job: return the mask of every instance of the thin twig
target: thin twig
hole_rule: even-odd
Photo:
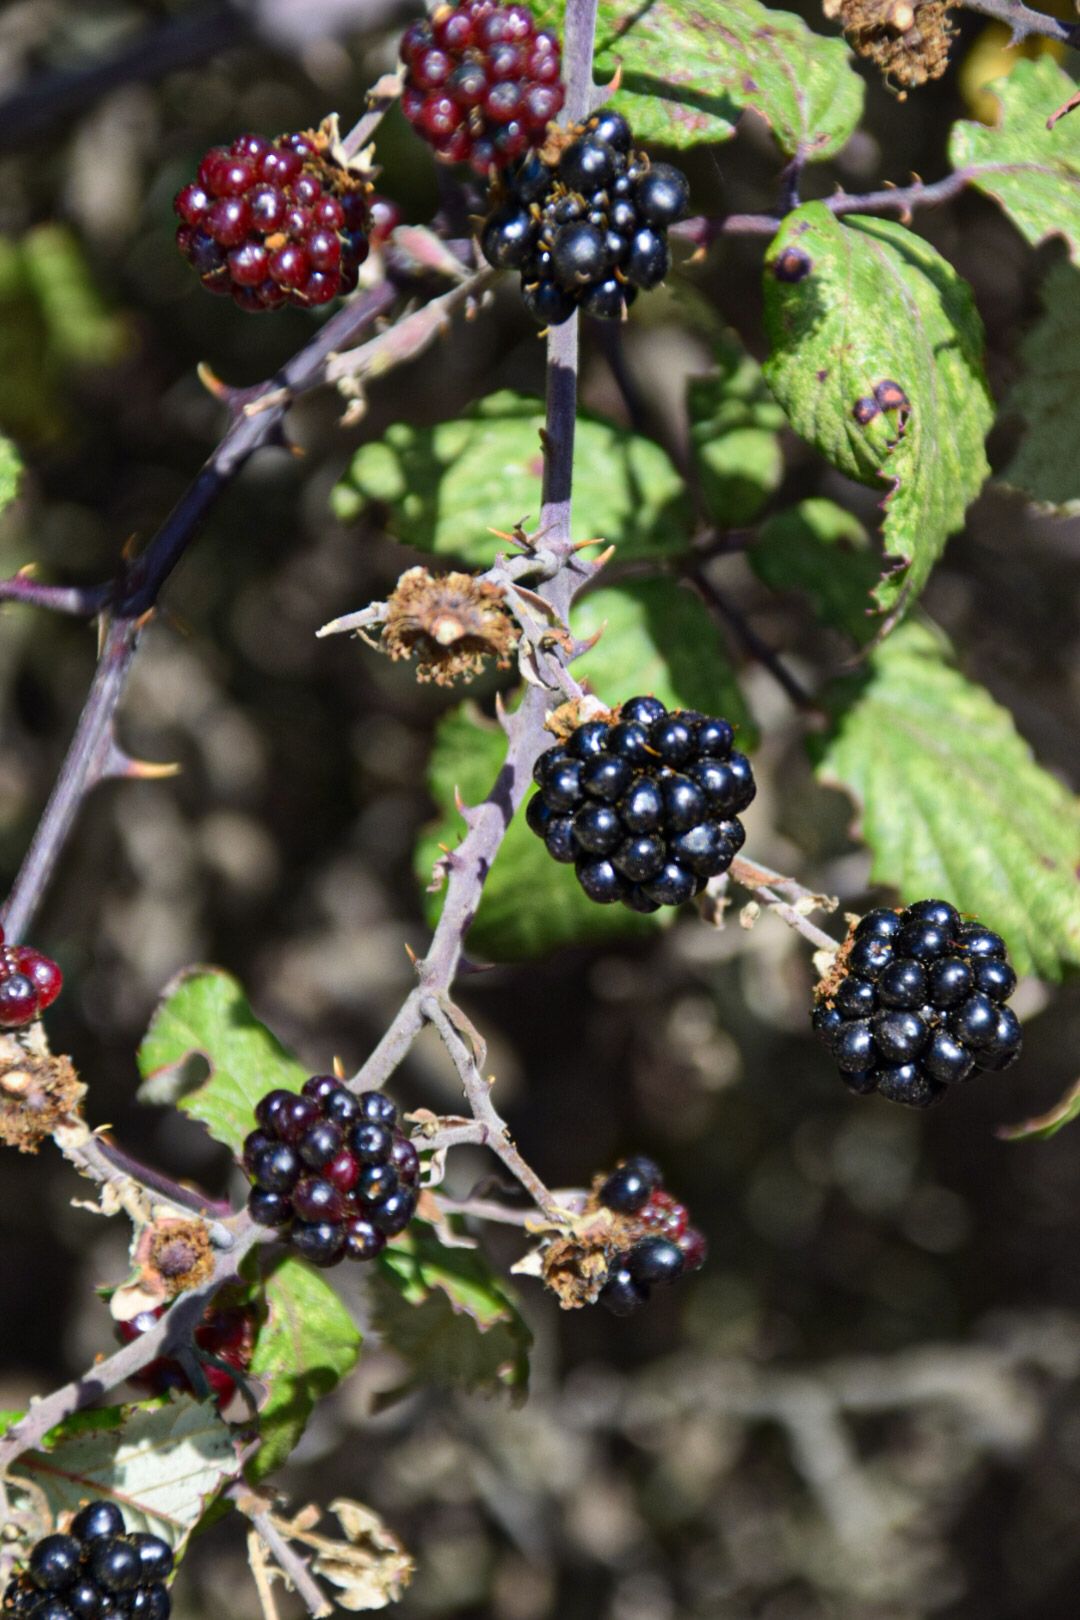
[[[770,673],[797,707],[805,712],[820,714],[824,713],[813,697],[790,671],[776,652],[758,633],[743,613],[709,577],[703,569],[695,568],[687,571],[686,576],[710,611],[729,625],[747,652]]]
[[[839,947],[838,941],[811,922],[800,907],[789,903],[776,889],[782,889],[794,894],[804,905],[810,903],[827,910],[835,909],[835,902],[806,890],[792,879],[787,878],[745,858],[737,857],[731,863],[729,874],[733,880],[751,891],[760,902],[774,911],[779,918],[820,950],[835,953]]]
[[[301,1597],[310,1614],[319,1620],[333,1613],[334,1607],[311,1573],[308,1562],[292,1545],[263,1504],[243,1483],[237,1482],[224,1492],[249,1520],[266,1548],[274,1559],[278,1570]]]

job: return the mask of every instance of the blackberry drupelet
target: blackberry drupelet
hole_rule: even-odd
[[[598,1203],[620,1217],[615,1248],[599,1301],[615,1315],[626,1316],[648,1301],[652,1285],[672,1282],[702,1266],[707,1253],[703,1233],[690,1225],[687,1208],[663,1189],[661,1170],[651,1159],[639,1154],[622,1162],[601,1184],[596,1194]]]
[[[31,1550],[25,1570],[10,1581],[4,1592],[0,1612],[17,1620],[94,1620],[107,1614],[127,1615],[137,1620],[168,1620],[172,1603],[164,1581],[173,1573],[174,1555],[166,1542],[157,1536],[142,1532],[126,1534],[122,1511],[112,1502],[98,1501],[88,1503],[75,1514],[68,1533],[55,1533],[42,1538]]]
[[[753,801],[756,790],[749,760],[733,749],[734,732],[729,722],[690,711],[669,711],[653,697],[636,697],[623,704],[610,723],[588,721],[538,759],[533,773],[539,790],[526,809],[526,821],[557,861],[574,864],[578,881],[589,898],[599,903],[621,902],[637,912],[653,912],[663,905],[679,905],[699,894],[710,878],[727,870],[746,837],[737,815]]]
[[[311,1076],[299,1094],[276,1089],[262,1098],[256,1108],[256,1127],[244,1141],[243,1165],[253,1183],[247,1209],[259,1223],[279,1228],[295,1250],[320,1268],[332,1267],[344,1259],[367,1260],[381,1252],[388,1238],[404,1230],[416,1209],[420,1164],[415,1146],[397,1129],[397,1110],[391,1099],[381,1092],[350,1093],[334,1076]]]
[[[979,1070],[1004,1070],[1018,1059],[1022,1043],[1021,1027],[1007,1000],[1017,983],[1001,938],[974,921],[964,921],[950,903],[928,898],[897,912],[882,908],[866,914],[853,929],[834,966],[817,990],[812,1024],[837,1063],[846,1084],[859,1095],[873,1091],[892,1100],[923,1109],[943,1100],[949,1085],[966,1080]]]
[[[520,270],[523,301],[540,326],[560,325],[578,308],[601,319],[622,319],[639,291],[657,287],[670,267],[667,228],[685,214],[690,194],[684,174],[668,164],[650,164],[647,157],[632,150],[632,131],[619,113],[601,112],[573,131],[574,137],[550,163],[538,153],[528,157],[509,174],[502,198],[481,229],[482,252],[494,268]]]
[[[404,67],[404,89],[400,103],[406,118],[441,160],[450,163],[467,162],[482,179],[516,161],[544,140],[548,125],[561,109],[566,95],[560,76],[560,47],[555,35],[538,27],[528,7],[520,4],[500,5],[494,0],[461,0],[457,5],[439,4],[430,17],[408,26],[398,47]]]
[[[27,945],[5,945],[3,928],[0,928],[0,1029],[20,1028],[32,1023],[59,996],[62,986],[62,974],[55,962]]]
[[[182,222],[176,233],[177,245],[211,293],[231,296],[239,308],[256,314],[289,305],[308,308],[325,304],[356,288],[359,268],[369,253],[371,187],[363,178],[334,159],[329,138],[320,131],[283,135],[272,141],[251,133],[238,137],[229,148],[213,148],[200,163],[197,179],[178,192],[173,205]]]

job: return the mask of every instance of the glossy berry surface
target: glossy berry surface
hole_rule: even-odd
[[[62,987],[62,974],[56,963],[31,947],[24,945],[6,945],[0,928],[0,1029],[21,1028],[31,1023],[56,1000]]]
[[[69,1532],[46,1535],[31,1548],[26,1568],[9,1582],[3,1594],[2,1612],[19,1620],[98,1620],[110,1615],[127,1616],[132,1620],[169,1620],[171,1601],[163,1581],[172,1573],[174,1561],[171,1549],[159,1536],[143,1533],[126,1534],[123,1513],[113,1502],[93,1501],[80,1508],[73,1517]]]
[[[257,1334],[257,1321],[253,1311],[243,1306],[216,1308],[211,1304],[194,1333],[195,1348],[206,1358],[202,1370],[211,1393],[220,1409],[229,1403],[237,1389],[237,1380],[228,1369],[242,1375],[250,1366]],[[158,1357],[132,1377],[132,1382],[152,1395],[161,1395],[170,1390],[193,1391],[192,1383],[180,1362],[171,1357]],[[131,1320],[117,1325],[119,1338],[125,1343],[130,1343],[152,1329],[166,1309],[162,1307],[140,1313]],[[161,1575],[148,1575],[147,1580],[162,1579]],[[260,1194],[261,1198],[271,1198],[276,1195]],[[102,1535],[116,1532],[98,1531]]]
[[[672,1282],[702,1266],[707,1252],[704,1235],[690,1224],[687,1208],[663,1188],[662,1170],[651,1160],[640,1154],[624,1161],[600,1183],[595,1195],[598,1204],[617,1215],[615,1251],[609,1261],[608,1276],[597,1298],[613,1315],[628,1316],[648,1301],[653,1285]]]
[[[727,870],[746,837],[738,815],[753,800],[756,790],[749,761],[733,748],[734,732],[727,720],[667,709],[653,697],[629,698],[611,724],[591,720],[578,727],[565,742],[542,753],[533,771],[538,790],[526,809],[526,822],[556,860],[574,864],[579,884],[589,898],[599,904],[621,903],[640,913],[683,904],[701,892],[710,878]]]
[[[232,298],[241,309],[256,314],[287,305],[313,309],[353,290],[370,245],[369,187],[366,182],[333,159],[326,138],[318,133],[297,133],[270,140],[248,133],[237,138],[229,148],[213,148],[200,163],[197,179],[177,193],[173,206],[181,221],[176,234],[177,245],[209,292]]]
[[[667,228],[686,213],[690,192],[684,175],[670,164],[654,164],[633,149],[631,128],[619,114],[607,110],[574,129],[574,137],[550,163],[533,153],[509,173],[499,202],[481,230],[481,249],[492,267],[520,270],[523,302],[540,326],[560,325],[579,308],[598,319],[622,320],[639,292],[655,288],[671,267]],[[718,721],[721,757],[725,757],[724,733],[727,723]],[[677,765],[678,752],[664,761]]]
[[[398,47],[404,68],[402,109],[415,131],[448,163],[466,163],[483,179],[513,163],[544,140],[549,122],[557,117],[565,97],[560,65],[560,47],[555,35],[539,28],[529,9],[523,4],[499,5],[490,0],[461,0],[457,5],[439,4],[430,17],[408,26]]]
[[[859,1094],[873,1092],[911,1107],[926,1108],[943,1099],[949,1086],[966,1080],[977,1071],[1008,1069],[1020,1055],[1023,1031],[1007,1002],[1017,979],[1006,959],[1004,941],[975,921],[965,921],[948,901],[927,898],[899,912],[881,908],[865,915],[852,931],[834,971],[820,988],[812,1019],[816,1033],[830,1051],[848,1088]]]
[[[377,1090],[354,1095],[333,1076],[311,1076],[300,1093],[270,1092],[254,1110],[259,1127],[245,1140],[242,1162],[253,1185],[248,1201],[249,1214],[262,1224],[276,1227],[294,1250],[322,1269],[346,1260],[374,1259],[390,1237],[406,1229],[417,1204],[420,1163],[416,1149],[397,1127],[397,1108],[391,1099]]]

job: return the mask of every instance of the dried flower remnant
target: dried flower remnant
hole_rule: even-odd
[[[899,99],[905,99],[907,88],[941,77],[947,66],[952,31],[945,0],[862,0],[825,0],[826,16],[838,17],[856,52],[875,62],[885,76],[901,87]]]
[[[416,679],[448,686],[458,679],[470,680],[482,671],[485,658],[493,658],[499,668],[507,667],[519,635],[505,604],[504,593],[499,586],[456,571],[437,577],[419,565],[405,572],[389,599],[379,647],[395,660],[416,656]]]
[[[36,1153],[41,1142],[70,1115],[77,1113],[86,1090],[67,1057],[19,1051],[14,1042],[5,1040],[0,1058],[0,1141],[27,1153]]]

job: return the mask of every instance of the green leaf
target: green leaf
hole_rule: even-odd
[[[838,152],[857,127],[862,113],[863,86],[844,40],[815,34],[799,16],[745,0],[599,0],[595,72],[598,83],[613,76],[621,64],[621,85],[610,104],[629,119],[638,138],[677,147],[728,140],[745,108],[755,110],[768,122],[780,147],[791,157],[800,149],[813,161]],[[563,3],[541,6],[542,20],[561,29]]]
[[[477,1248],[442,1245],[431,1227],[418,1220],[379,1257],[372,1295],[374,1323],[382,1338],[408,1362],[412,1384],[486,1391],[503,1387],[523,1394],[528,1381],[531,1336],[511,1291]]]
[[[691,441],[699,485],[710,518],[721,527],[737,527],[751,522],[778,487],[784,470],[779,435],[786,418],[766,386],[759,366],[735,338],[726,338],[717,345],[715,370],[709,376],[690,380],[687,399],[691,428]]]
[[[806,593],[817,618],[862,644],[876,632],[868,613],[868,596],[880,572],[865,530],[855,515],[826,498],[811,497],[767,519],[746,556],[758,577],[775,592],[795,590]]]
[[[142,1077],[160,1083],[169,1072],[190,1069],[192,1059],[202,1059],[211,1073],[198,1088],[179,1098],[178,1106],[205,1125],[213,1137],[238,1152],[252,1128],[255,1104],[272,1088],[299,1090],[308,1074],[255,1017],[237,980],[218,969],[192,969],[178,976],[167,989],[139,1049],[138,1062]]]
[[[611,706],[638,692],[653,692],[671,706],[693,707],[726,716],[742,728],[742,745],[751,747],[755,733],[726,658],[719,633],[698,598],[667,580],[652,580],[595,591],[574,607],[573,632],[582,639],[607,625],[596,647],[575,662],[574,672]],[[586,899],[570,867],[555,863],[519,813],[511,823],[489,875],[469,938],[469,949],[484,960],[524,960],[563,947],[648,931],[671,920],[666,910],[645,918],[621,906],[600,906]],[[477,803],[488,794],[506,754],[502,729],[479,719],[471,708],[457,708],[440,723],[429,767],[428,786],[441,811],[440,820],[418,844],[416,866],[421,883],[428,884],[441,844],[454,848],[464,832],[454,806],[455,786],[467,804]],[[443,903],[441,893],[431,895],[430,914],[433,923]]]
[[[265,1284],[266,1319],[260,1327],[251,1367],[252,1376],[265,1382],[270,1394],[259,1415],[260,1447],[246,1471],[251,1480],[262,1479],[280,1466],[298,1443],[316,1403],[329,1393],[356,1364],[362,1337],[338,1295],[318,1273],[298,1259],[286,1258],[275,1267]]]
[[[543,406],[534,398],[505,391],[489,396],[461,418],[429,428],[400,422],[388,428],[380,442],[361,446],[332,496],[333,510],[342,521],[352,521],[370,502],[385,506],[386,529],[407,546],[487,567],[508,546],[489,531],[494,527],[509,532],[518,520],[535,523],[541,504]],[[587,413],[578,416],[575,458],[574,523],[580,538],[601,537],[617,544],[619,560],[657,557],[686,550],[691,513],[680,476],[664,451],[650,440]]]
[[[850,216],[841,224],[822,203],[811,203],[787,216],[770,249],[765,281],[766,322],[771,348],[764,374],[796,431],[846,475],[868,485],[892,484],[884,503],[883,543],[893,563],[873,594],[882,611],[906,607],[919,594],[949,535],[962,526],[965,511],[989,472],[982,442],[994,416],[982,359],[983,331],[968,286],[931,246],[894,221]],[[855,421],[854,407],[886,379],[899,385],[909,401],[906,424],[897,411],[880,411],[864,426]],[[779,281],[770,266],[789,248],[809,258],[811,270],[798,281]]]
[[[238,1473],[234,1439],[212,1401],[198,1402],[186,1395],[164,1401],[79,1413],[48,1433],[43,1452],[28,1452],[12,1467],[12,1480],[27,1479],[44,1492],[53,1516],[75,1510],[89,1499],[113,1500],[122,1508],[128,1529],[149,1531],[162,1537],[179,1553],[223,1483]],[[4,1414],[11,1422],[21,1414]]]
[[[14,445],[7,439],[0,436],[0,514],[14,500],[18,492],[18,487],[22,472],[22,462]]]
[[[1017,969],[1056,979],[1064,966],[1080,964],[1080,807],[1074,797],[1035,761],[1007,711],[952,666],[946,643],[923,624],[909,623],[876,648],[863,672],[836,683],[825,698],[833,719],[828,735],[812,744],[820,780],[846,789],[858,805],[862,836],[873,854],[872,879],[897,888],[906,902],[941,895],[1003,934]]]
[[[954,168],[969,171],[973,184],[1000,204],[1026,239],[1035,246],[1055,234],[1064,237],[1073,260],[1080,263],[1080,126],[1074,114],[1047,130],[1046,117],[1076,91],[1075,81],[1047,54],[1032,60],[1019,60],[1007,76],[986,87],[999,103],[999,117],[995,127],[965,120],[954,125],[948,155]]]
[[[1001,474],[1003,481],[1024,492],[1039,504],[1063,514],[1080,512],[1080,470],[1075,451],[1080,433],[1080,272],[1065,260],[1049,270],[1043,289],[1043,316],[1025,337],[1020,349],[1023,371],[1006,403],[1024,419],[1025,432],[1013,460]]]

